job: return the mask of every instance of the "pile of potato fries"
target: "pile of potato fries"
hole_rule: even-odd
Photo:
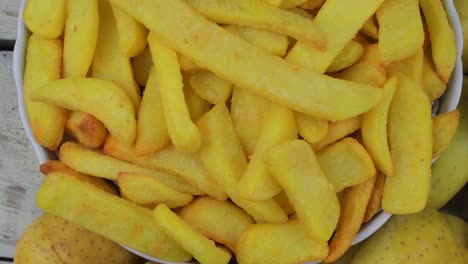
[[[58,150],[59,161],[50,161],[41,165],[41,172],[47,175],[37,195],[37,204],[43,211],[59,216],[141,252],[167,261],[186,262],[194,258],[201,263],[228,263],[234,254],[239,264],[270,263],[333,262],[345,253],[362,224],[370,220],[381,208],[392,215],[420,212],[426,205],[431,180],[431,161],[448,145],[458,125],[458,111],[447,113],[431,118],[431,103],[443,94],[453,70],[457,54],[454,34],[440,0],[67,0],[29,0],[24,11],[24,22],[32,32],[28,42],[24,80],[24,98],[30,125],[37,142],[52,151]]]

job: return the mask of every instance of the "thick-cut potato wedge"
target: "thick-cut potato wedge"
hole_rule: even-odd
[[[132,103],[127,95],[122,89],[113,82],[104,80],[89,78],[77,78],[75,79],[62,79],[49,82],[34,92],[30,97],[33,101],[43,102],[53,104],[71,110],[77,110],[91,114],[102,122],[112,135],[128,145],[134,142],[136,131],[136,121]]]
[[[181,70],[187,72],[191,72],[196,71],[202,69],[202,68],[186,57],[181,54],[178,54],[178,59],[180,66]]]
[[[303,41],[312,47],[314,47],[321,51],[326,50],[327,46],[323,32],[317,25],[310,20],[291,12],[280,9],[263,2],[263,0],[231,0],[228,6],[223,0],[187,0],[187,3],[208,19],[214,22],[224,24],[232,24],[270,30],[293,37],[294,38]]]
[[[362,142],[371,156],[377,168],[387,176],[393,176],[393,166],[388,143],[387,128],[388,113],[393,96],[397,87],[397,78],[390,78],[382,89],[383,91],[383,97],[379,104],[367,113],[363,114],[361,131],[362,135]]]
[[[61,146],[59,155],[60,159],[63,163],[76,171],[94,176],[113,180],[117,180],[119,173],[123,172],[140,173],[154,177],[163,183],[181,192],[198,195],[203,193],[201,191],[184,181],[176,175],[160,171],[143,168],[131,163],[119,160],[113,157],[102,154],[88,149],[75,143],[67,142]]]
[[[95,0],[67,0],[66,6],[67,10],[67,16],[65,24],[63,56],[63,78],[84,78],[87,74],[92,62],[95,51],[98,38],[99,28],[99,17],[98,2]]]
[[[295,7],[304,3],[308,1],[309,0],[262,0],[264,1],[271,5],[282,8],[287,9]]]
[[[102,190],[103,190],[110,194],[117,195],[116,189],[114,188],[103,179],[78,172],[65,165],[63,162],[55,160],[50,160],[40,165],[40,170],[42,174],[47,175],[53,172],[58,172],[66,174],[76,178],[80,180],[91,184]]]
[[[159,204],[153,212],[153,217],[158,226],[170,237],[176,241],[179,245],[193,255],[193,257],[201,263],[226,264],[230,261],[231,257],[229,252],[220,248],[216,247],[215,243],[207,238],[173,212],[164,204]]]
[[[24,101],[30,127],[36,141],[43,146],[51,150],[56,150],[61,142],[67,117],[67,111],[60,107],[50,104],[39,102],[35,102],[29,97],[43,85],[49,82],[60,78],[62,58],[62,42],[58,39],[48,39],[40,37],[33,33],[29,38],[24,73]]]
[[[150,205],[164,203],[170,208],[182,207],[188,204],[194,197],[190,194],[184,193],[168,186],[154,177],[139,173],[120,172],[117,181],[119,186],[120,192],[128,199],[140,205]]]
[[[183,80],[184,84],[184,91],[183,89],[185,99],[190,116],[192,121],[195,122],[202,116],[207,112],[208,112],[212,105],[210,103],[203,99],[195,93],[190,84],[189,77],[185,76],[184,76]]]
[[[62,33],[64,28],[66,11],[66,0],[29,0],[26,4],[23,15],[23,19],[25,24],[29,30],[38,36],[45,38],[58,38]]]
[[[332,185],[333,185],[336,192],[340,192],[345,188],[354,185],[362,183],[374,176],[375,176],[376,170],[371,158],[364,147],[355,139],[348,137],[332,145],[317,153],[317,159],[323,171]]]
[[[183,84],[176,52],[159,40],[156,35],[150,33],[148,40],[153,60],[156,82],[154,83],[158,86],[167,128],[171,140],[175,147],[180,151],[187,153],[192,153],[198,150],[201,143],[200,134],[196,126],[192,121],[186,104],[183,92]]]
[[[240,141],[247,156],[248,155],[252,155],[254,151],[263,126],[264,121],[266,118],[270,102],[262,97],[254,94],[247,90],[236,86],[234,86],[232,95],[230,112],[233,124],[235,128]]]
[[[364,53],[365,50],[363,46],[359,42],[352,40],[351,40],[335,58],[328,68],[326,72],[332,72],[339,71],[351,66],[352,65],[357,62],[361,58]]]
[[[113,6],[112,7],[113,13],[116,24],[119,40],[119,44],[120,48],[125,56],[129,57],[133,57],[137,55],[143,51],[147,44],[148,30],[144,26],[129,15],[125,11]]]
[[[457,55],[457,50],[455,40],[455,34],[451,26],[442,2],[437,0],[419,0],[419,2],[427,24],[430,38],[431,41],[432,57],[442,80],[447,84],[454,68]]]
[[[335,122],[331,122],[328,127],[328,131],[325,137],[324,137],[319,141],[315,143],[311,144],[314,151],[317,152],[323,149],[329,145],[335,142],[356,131],[361,127],[362,120],[362,116],[358,116],[346,120]]]
[[[63,218],[117,242],[152,256],[169,261],[182,262],[190,260],[192,256],[165,234],[152,219],[151,211],[114,195],[109,194],[87,183],[62,173],[54,172],[47,176],[39,189],[36,199],[38,207],[44,211]]]
[[[323,52],[319,51],[300,41],[291,49],[286,58],[289,61],[321,73],[325,72],[335,58],[355,36],[367,20],[372,16],[383,1],[383,0],[370,1],[366,0],[350,0],[346,1],[334,0],[327,0],[322,7],[313,21],[326,35],[327,50]]]
[[[192,73],[190,76],[190,84],[194,91],[198,95],[205,100],[213,104],[225,103],[231,95],[232,91],[232,85],[230,82],[223,79],[219,77],[215,74],[209,71],[203,70]]]
[[[227,200],[227,195],[214,179],[210,178],[198,160],[191,155],[185,154],[176,150],[174,146],[169,146],[155,153],[143,156],[137,156],[134,148],[124,145],[112,137],[108,137],[103,148],[104,152],[119,159],[134,163],[146,168],[164,171],[178,176],[205,193],[219,200]]]
[[[459,120],[460,114],[458,109],[453,111],[437,115],[432,120],[432,129],[433,147],[432,156],[433,158],[438,157],[440,153],[444,151],[450,143],[456,132],[458,127]]]
[[[149,77],[149,75],[153,67],[153,63],[149,47],[147,46],[142,52],[131,59],[132,68],[133,70],[135,79],[139,86],[146,86],[147,81]]]
[[[373,39],[378,39],[378,29],[376,23],[375,17],[373,16],[367,20],[363,26],[360,31],[370,37],[375,38]]]
[[[365,223],[371,220],[377,213],[381,208],[381,201],[385,182],[385,178],[386,178],[384,174],[380,172],[377,172],[376,178],[376,182],[375,182],[373,191],[368,204],[366,210],[363,221],[363,223]]]
[[[228,201],[220,201],[207,197],[200,197],[192,202],[181,210],[179,214],[185,221],[207,237],[219,243],[226,245],[232,252],[236,252],[237,243],[241,235],[250,225],[254,224],[252,217],[243,210],[232,203]]]
[[[104,142],[108,134],[107,130],[102,122],[97,119],[92,115],[79,111],[70,111],[69,116],[65,125],[66,132],[78,140],[82,144],[88,147],[95,148],[101,146]]]
[[[171,0],[153,1],[147,0],[137,1],[111,0],[112,3],[127,11],[134,16],[162,38],[172,47],[202,67],[233,83],[249,90],[257,94],[262,95],[279,104],[285,105],[296,111],[306,113],[327,120],[342,120],[367,111],[377,103],[382,92],[374,87],[331,78],[291,64],[254,46],[227,32],[215,24],[205,19],[182,0]],[[193,37],[192,28],[198,28],[197,36]]]
[[[255,201],[243,198],[239,192],[237,184],[247,166],[247,160],[243,151],[239,140],[235,132],[228,110],[224,104],[218,104],[198,120],[197,125],[200,130],[202,137],[202,144],[198,152],[199,157],[203,165],[212,178],[215,178],[232,200],[236,204],[254,217],[255,221],[279,223],[287,221],[287,216],[277,204],[271,199],[259,201]]]
[[[160,87],[156,77],[157,72],[153,69],[150,73],[142,99],[138,113],[137,126],[137,131],[135,148],[137,155],[146,155],[160,150],[170,144],[170,139],[165,117],[162,100],[160,93]]]
[[[97,0],[99,4],[99,36],[92,64],[91,75],[92,77],[112,81],[121,87],[129,97],[131,100],[136,114],[141,100],[139,88],[134,79],[129,57],[123,54],[118,44],[118,36],[116,23],[108,0]]]
[[[385,0],[377,11],[376,15],[379,25],[379,47],[382,58],[383,61],[390,62],[401,60],[410,56],[423,46],[424,38],[424,31],[419,7],[418,0]]]
[[[299,113],[295,113],[295,118],[297,126],[298,132],[304,139],[310,143],[314,143],[317,142],[325,137],[328,131],[328,121],[324,120],[318,119],[314,117]]]
[[[424,52],[422,48],[420,48],[411,56],[405,59],[391,63],[388,68],[388,76],[394,77],[400,74],[404,74],[419,86],[422,86],[423,66],[423,62]]]
[[[334,188],[322,171],[313,151],[309,144],[301,140],[290,140],[270,148],[266,154],[266,162],[270,171],[278,182],[284,189],[299,218],[304,225],[310,237],[316,241],[321,242],[326,242],[331,236],[337,224],[340,212],[338,201],[336,197]]]
[[[289,43],[288,37],[286,35],[277,33],[276,32],[242,26],[230,25],[222,28],[244,39],[254,45],[265,50],[270,53],[278,56],[282,57],[286,54]]]
[[[238,244],[236,257],[239,263],[244,264],[255,264],[259,263],[278,264],[283,264],[302,263],[310,261],[321,260],[325,258],[328,253],[328,246],[326,242],[317,242],[307,234],[306,230],[301,222],[297,220],[291,220],[284,224],[257,224],[250,227],[242,234]]]
[[[394,214],[405,214],[418,212],[425,207],[429,193],[431,176],[432,146],[432,136],[431,105],[427,97],[422,88],[401,73],[398,77],[398,85],[392,100],[389,113],[388,124],[388,130],[390,151],[394,168],[394,176],[386,178],[382,202],[382,207],[386,212]]]
[[[241,195],[250,200],[264,200],[272,198],[281,191],[281,188],[270,173],[264,162],[264,155],[266,150],[272,146],[288,140],[297,139],[297,128],[293,112],[287,107],[271,104],[254,152],[247,167],[243,173],[238,186]]]
[[[422,80],[423,89],[431,102],[437,99],[444,93],[446,88],[446,84],[442,81],[434,69],[432,63],[427,56],[424,56],[423,63]]]
[[[376,179],[375,176],[358,185],[353,186],[346,189],[342,200],[340,218],[335,232],[329,244],[329,252],[327,257],[325,258],[324,263],[330,263],[337,260],[339,258],[348,250],[355,236],[358,232],[362,224],[366,209],[372,193]]]
[[[290,215],[294,213],[295,211],[288,198],[285,192],[283,191],[282,191],[273,198],[276,203],[282,208],[287,215]]]
[[[325,0],[307,0],[307,1],[299,6],[302,9],[311,10],[316,9],[320,7],[324,4]]]

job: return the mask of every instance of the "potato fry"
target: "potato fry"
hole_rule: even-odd
[[[453,110],[453,111],[445,113],[440,114],[436,116],[432,119],[432,131],[433,147],[432,156],[433,158],[438,157],[440,153],[444,151],[450,143],[456,132],[458,127],[459,119],[460,115],[459,110]]]
[[[66,9],[67,7],[67,16],[65,24],[63,55],[63,78],[84,78],[87,74],[92,62],[95,51],[98,38],[99,28],[99,17],[98,2],[95,0],[67,0]]]
[[[287,215],[290,215],[294,213],[295,211],[288,198],[285,192],[283,191],[282,191],[273,198],[276,203],[280,206]]]
[[[185,99],[190,116],[192,121],[195,122],[208,111],[212,106],[210,103],[203,99],[194,92],[192,87],[191,87],[189,79],[187,76],[183,76],[184,90],[183,89]]]
[[[240,194],[238,189],[237,184],[242,174],[247,166],[247,160],[243,151],[239,140],[235,132],[228,110],[225,105],[220,104],[215,106],[206,114],[198,120],[197,125],[202,135],[202,144],[198,153],[201,162],[211,177],[215,179],[229,196],[233,202],[253,216],[256,221],[278,223],[287,221],[287,216],[277,204],[271,199],[259,201],[254,201],[243,198]]]
[[[424,56],[423,62],[422,79],[422,85],[423,89],[431,102],[439,98],[445,91],[446,85],[440,78],[433,68],[432,63],[427,56]]]
[[[328,121],[315,118],[311,116],[306,115],[299,113],[295,113],[295,118],[297,126],[298,132],[304,139],[310,143],[314,143],[317,142],[325,137],[328,131]]]
[[[301,222],[297,220],[291,220],[284,224],[257,224],[250,227],[243,233],[239,241],[236,256],[239,263],[246,264],[267,263],[271,264],[300,263],[311,261],[324,259],[328,253],[328,246],[326,242],[317,242],[308,235]]]
[[[146,155],[160,150],[170,144],[169,132],[166,123],[161,95],[160,94],[160,88],[156,76],[157,72],[153,69],[150,74],[146,86],[139,109],[137,123],[137,131],[135,149],[137,155]]]
[[[190,60],[186,57],[181,54],[178,54],[178,59],[180,66],[181,70],[187,72],[191,72],[196,71],[202,69],[202,68]]]
[[[141,100],[139,89],[134,79],[129,57],[123,54],[118,44],[118,36],[116,23],[112,13],[111,6],[107,0],[98,0],[99,6],[99,36],[92,64],[91,77],[112,81],[124,90],[132,102],[134,109],[134,113],[136,114]]]
[[[209,177],[199,161],[195,159],[192,155],[185,154],[176,150],[174,146],[169,146],[159,151],[159,152],[143,156],[137,156],[134,148],[126,146],[115,139],[111,137],[108,137],[103,148],[104,153],[115,157],[119,159],[134,163],[140,166],[156,170],[160,170],[178,176],[198,189],[207,194],[219,200],[226,200],[227,196],[223,189],[219,186],[215,180]]]
[[[309,0],[262,0],[273,6],[279,7],[285,9],[289,9],[295,7],[304,3],[308,1]]]
[[[454,68],[457,55],[457,50],[455,40],[455,34],[451,26],[442,2],[437,0],[420,0],[419,2],[427,24],[431,43],[432,57],[442,80],[447,84]]]
[[[383,1],[383,0],[370,1],[366,0],[350,0],[346,1],[334,0],[327,0],[323,5],[319,12],[313,21],[322,31],[326,33],[327,50],[323,52],[313,48],[300,41],[290,50],[286,58],[289,61],[320,73],[325,72],[335,58],[355,36],[367,20],[372,16]],[[361,8],[356,9],[356,5]],[[354,12],[349,12],[349,10],[354,10]]]
[[[147,81],[152,68],[153,68],[153,63],[149,47],[147,46],[142,52],[131,59],[132,68],[133,70],[135,79],[139,86],[146,86]]]
[[[401,73],[398,77],[398,85],[392,100],[389,113],[388,125],[389,143],[392,160],[394,167],[394,176],[386,178],[382,200],[382,206],[385,212],[396,214],[402,214],[415,213],[423,209],[426,204],[430,186],[432,153],[432,136],[431,105],[422,88]]]
[[[176,52],[160,41],[156,35],[150,34],[148,38],[149,44],[153,59],[156,82],[154,83],[158,86],[167,128],[170,137],[177,150],[187,153],[192,153],[198,150],[201,143],[200,134],[196,126],[192,121],[190,117],[183,93],[183,87],[182,78]]]
[[[266,150],[270,147],[285,141],[297,138],[297,128],[293,112],[289,109],[285,107],[273,104],[271,104],[269,108],[267,117],[264,124],[253,154],[238,184],[238,187],[241,195],[247,199],[252,200],[264,200],[272,198],[281,191],[281,188],[268,170],[263,160]]]
[[[228,6],[222,0],[188,0],[187,3],[208,19],[214,22],[224,24],[231,24],[243,26],[248,26],[261,29],[266,29],[290,36],[296,39],[303,41],[309,45],[323,51],[327,49],[327,44],[324,38],[323,31],[314,23],[310,20],[306,19],[299,15],[275,7],[263,2],[262,0],[232,0]],[[288,21],[286,24],[284,21]]]
[[[378,29],[376,23],[375,17],[373,16],[367,20],[363,26],[360,31],[367,35],[367,36],[371,37],[375,39],[378,39]]]
[[[375,176],[376,170],[370,156],[362,145],[355,139],[348,137],[332,145],[317,153],[317,159],[322,170],[327,177],[329,182],[333,185],[336,192],[340,192],[347,187],[362,183],[374,176]]]
[[[236,252],[237,243],[241,235],[247,227],[255,223],[252,217],[243,210],[230,202],[226,201],[220,201],[207,197],[200,197],[189,204],[180,211],[179,216],[205,236],[219,243],[226,245],[232,252]]]
[[[33,101],[43,102],[53,104],[71,110],[77,110],[88,113],[92,115],[102,122],[112,135],[121,140],[127,144],[132,144],[135,138],[136,130],[136,122],[132,104],[129,98],[122,89],[113,82],[104,80],[89,78],[79,78],[75,79],[62,79],[49,82],[34,92],[30,97]],[[106,99],[103,105],[103,99]]]
[[[103,123],[97,119],[93,116],[80,111],[70,111],[69,116],[65,124],[66,132],[78,140],[82,144],[88,147],[95,148],[101,146],[104,142],[108,134],[108,132]]]
[[[364,53],[364,48],[359,42],[352,40],[351,40],[335,58],[332,63],[328,66],[327,72],[333,72],[342,70],[348,67],[349,67],[355,63],[361,58]]]
[[[369,153],[378,169],[383,172],[387,176],[392,176],[394,173],[393,166],[388,143],[387,128],[388,113],[393,96],[397,87],[397,78],[390,78],[382,89],[384,94],[382,99],[379,104],[367,113],[363,114],[361,131],[362,135],[362,141],[366,149]]]
[[[58,172],[66,174],[76,178],[82,181],[89,183],[106,192],[114,195],[118,195],[116,189],[109,184],[103,179],[78,172],[65,165],[63,162],[55,160],[50,160],[40,165],[40,172],[46,176],[50,173],[54,172]]]
[[[245,89],[235,86],[234,85],[231,101],[231,107],[230,112],[233,124],[246,155],[251,155],[254,151],[267,113],[270,103],[269,101],[260,96],[256,95]]]
[[[39,189],[36,200],[38,207],[44,211],[63,218],[117,242],[152,256],[169,261],[182,262],[190,260],[191,256],[174,241],[163,232],[154,221],[150,210],[143,208],[121,198],[107,193],[89,184],[62,173],[54,172],[47,176]]]
[[[289,43],[288,37],[286,35],[277,33],[276,32],[242,26],[230,25],[228,26],[222,27],[229,32],[238,36],[244,39],[252,44],[257,47],[262,48],[266,51],[274,55],[282,57],[286,54]]]
[[[422,80],[423,62],[424,52],[422,48],[420,48],[411,56],[407,58],[400,61],[394,62],[390,64],[388,72],[389,76],[396,76],[399,74],[404,74],[410,79],[414,82],[420,87],[422,87]]]
[[[317,152],[323,149],[329,145],[335,142],[356,131],[361,127],[362,120],[362,116],[358,116],[343,121],[333,122],[329,123],[327,135],[319,141],[315,143],[311,144],[314,151]]]
[[[229,252],[220,248],[216,247],[215,243],[204,236],[193,227],[187,223],[176,214],[169,209],[166,205],[160,203],[153,212],[153,217],[158,226],[170,237],[176,241],[183,248],[193,255],[195,259],[201,263],[226,264],[230,261],[231,257]]]
[[[266,154],[266,162],[270,171],[278,182],[284,189],[299,218],[304,225],[311,238],[318,242],[326,242],[331,236],[337,224],[340,212],[338,201],[336,197],[334,188],[322,171],[313,151],[305,141],[297,140],[290,140],[270,148]]]
[[[225,103],[231,95],[232,91],[232,85],[230,82],[223,79],[219,77],[215,74],[209,71],[203,70],[192,73],[190,77],[190,84],[194,91],[198,95],[205,100],[213,104]]]
[[[113,6],[112,5],[112,9],[115,21],[118,34],[119,46],[125,56],[129,57],[133,57],[137,55],[143,51],[147,45],[147,41],[148,31],[144,26],[129,15],[125,11]]]
[[[124,172],[138,173],[152,176],[167,185],[181,192],[195,195],[202,194],[201,191],[181,179],[176,175],[160,171],[143,168],[131,163],[126,162],[85,148],[75,143],[68,142],[61,145],[59,156],[61,161],[66,165],[79,172],[102,178],[113,180],[117,180],[119,173]]]
[[[348,250],[351,245],[352,241],[359,230],[363,221],[364,215],[373,190],[376,179],[375,176],[358,185],[353,186],[346,189],[341,206],[340,218],[334,235],[329,244],[329,252],[327,257],[325,258],[324,263],[331,263],[339,258]]]
[[[151,205],[164,203],[166,205],[171,208],[181,207],[187,205],[193,198],[193,195],[181,192],[165,184],[154,177],[139,173],[120,172],[117,180],[120,190],[120,192],[124,194],[126,198],[140,205]]]
[[[38,36],[45,38],[57,38],[62,34],[64,27],[65,22],[66,6],[66,0],[30,0],[26,3],[23,15],[23,19],[25,24],[29,30]]]
[[[383,61],[388,62],[398,61],[399,60],[404,59],[412,55],[423,46],[424,38],[424,33],[422,21],[418,3],[418,0],[385,0],[377,11],[376,16],[380,27],[379,30],[379,47],[382,58]]]
[[[340,80],[321,75],[288,63],[277,57],[257,48],[220,28],[214,23],[208,21],[181,0],[165,0],[156,2],[147,0],[137,1],[110,0],[121,8],[126,10],[163,38],[174,48],[202,67],[207,69],[221,77],[253,92],[262,95],[279,104],[285,105],[296,111],[305,113],[327,120],[340,120],[355,116],[372,108],[380,98],[382,92],[374,87]],[[200,33],[194,39],[189,28],[198,28]],[[158,20],[152,19],[156,16]],[[337,108],[336,104],[342,106]]]
[[[376,182],[375,182],[373,191],[368,204],[366,210],[364,217],[363,223],[365,223],[371,220],[378,212],[381,208],[381,201],[385,182],[385,178],[386,178],[384,174],[380,172],[377,172],[376,178]]]
[[[325,0],[307,0],[307,1],[300,5],[298,6],[303,9],[310,10],[316,9],[320,7],[324,4]]]
[[[62,42],[58,39],[46,39],[33,34],[29,37],[24,74],[24,97],[25,107],[32,133],[36,141],[43,146],[50,150],[54,150],[58,148],[62,138],[67,117],[67,111],[60,107],[50,104],[39,102],[35,102],[29,97],[43,85],[49,82],[60,78],[62,58]]]

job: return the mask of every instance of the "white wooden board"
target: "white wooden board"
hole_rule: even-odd
[[[0,40],[14,40],[16,37],[16,24],[19,10],[20,0],[0,0]]]

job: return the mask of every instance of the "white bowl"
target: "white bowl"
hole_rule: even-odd
[[[17,28],[17,37],[13,57],[13,63],[14,75],[18,96],[18,102],[21,120],[27,135],[36,153],[36,156],[41,164],[49,160],[57,159],[56,154],[39,145],[35,139],[31,131],[26,113],[23,97],[23,78],[27,41],[30,33],[24,24],[22,18],[24,7],[27,0],[22,0],[21,3]],[[463,78],[463,72],[461,58],[461,52],[463,48],[463,39],[461,26],[458,15],[453,4],[452,0],[443,0],[444,5],[448,15],[451,24],[456,34],[456,42],[458,53],[455,68],[446,91],[440,100],[439,113],[449,112],[456,109],[460,98]],[[364,240],[375,232],[389,219],[391,215],[381,211],[371,220],[362,226],[352,243],[354,245]],[[176,263],[166,261],[147,255],[123,245],[126,248],[132,252],[144,258],[155,262],[167,264],[174,264]],[[318,262],[308,262],[307,264],[320,263]]]

